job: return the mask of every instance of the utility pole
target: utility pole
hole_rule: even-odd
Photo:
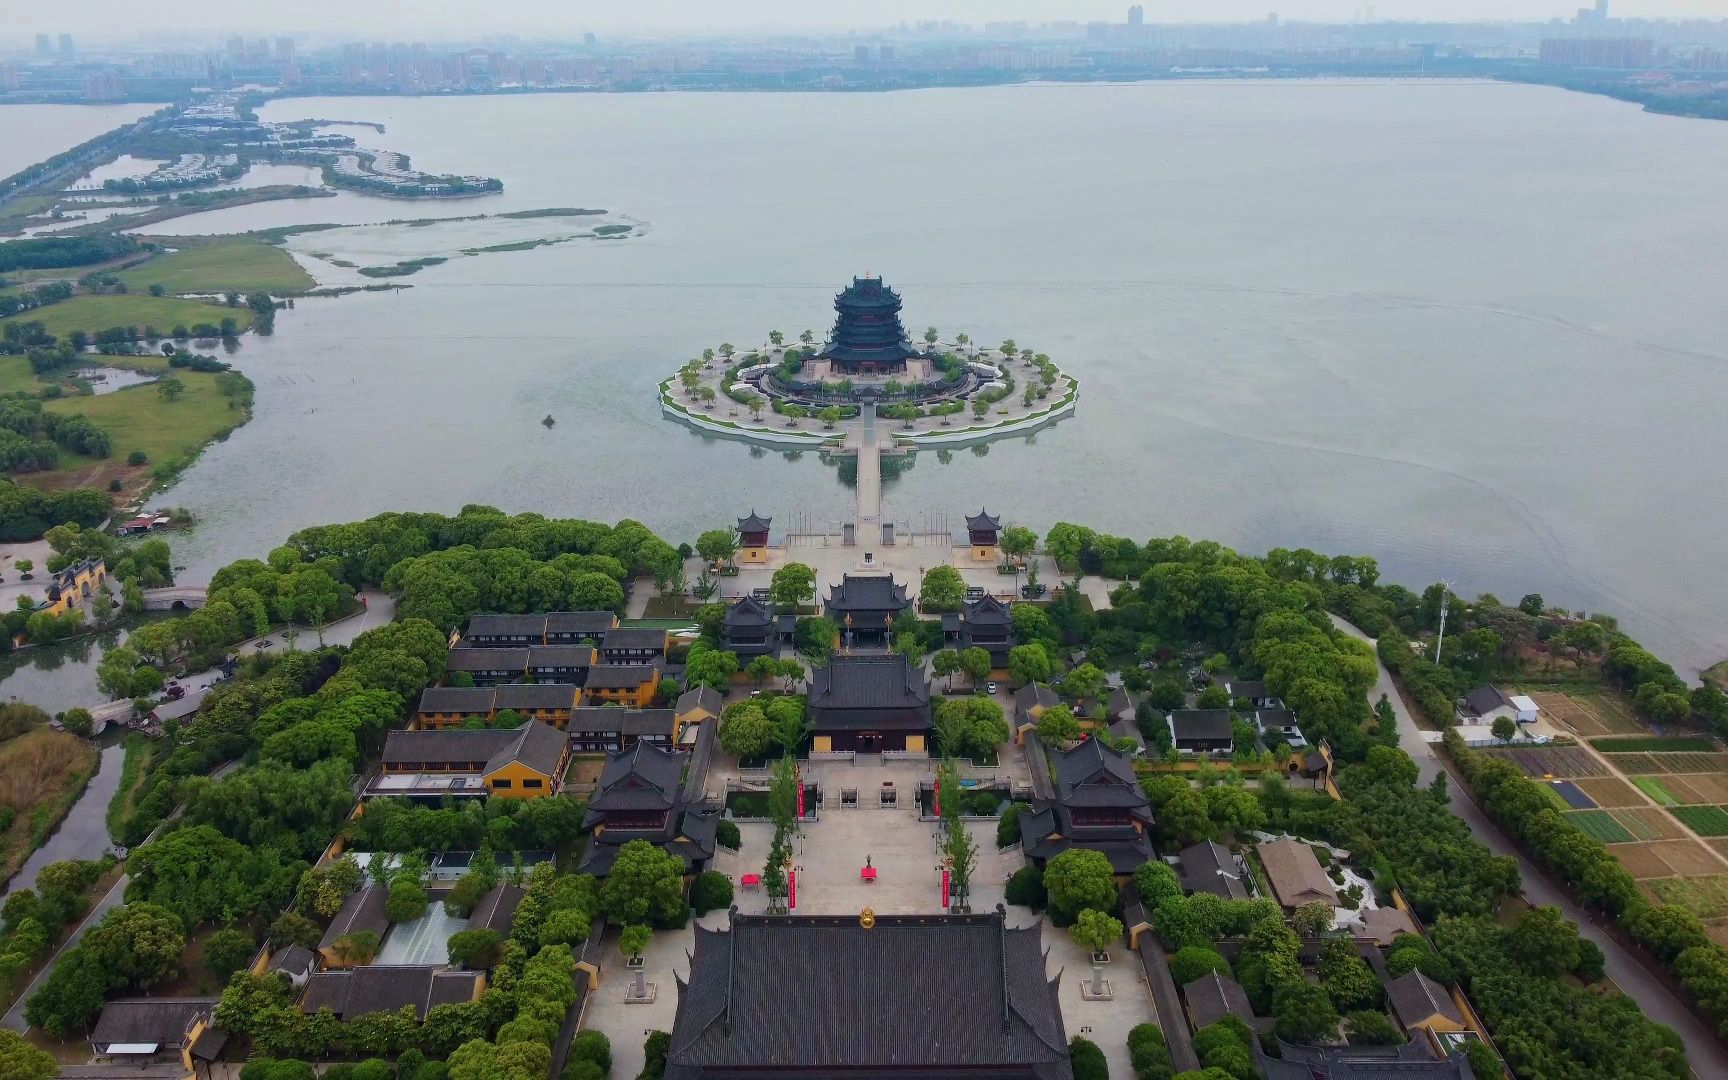
[[[1441,660],[1451,584],[1452,583],[1442,580],[1441,584],[1443,589],[1439,617],[1439,624],[1434,659],[1434,663],[1439,664]]]

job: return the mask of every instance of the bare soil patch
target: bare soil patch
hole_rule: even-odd
[[[1579,779],[1573,782],[1599,806],[1607,808],[1624,807],[1641,807],[1646,805],[1645,799],[1633,788],[1622,779],[1610,777],[1591,777]]]
[[[1609,844],[1606,848],[1634,878],[1642,880],[1670,876],[1674,871],[1653,848],[1649,843]]]
[[[1685,834],[1678,824],[1663,810],[1641,805],[1615,810],[1614,815],[1639,841],[1685,839]]]

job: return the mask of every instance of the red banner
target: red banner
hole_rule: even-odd
[[[941,876],[941,901],[942,907],[946,910],[950,905],[950,871],[944,867]]]
[[[796,879],[796,870],[791,870],[788,874],[788,910],[795,910],[797,902]]]
[[[940,773],[938,773],[935,779],[933,787],[933,807],[934,817],[941,818],[940,795]]]
[[[805,790],[801,778],[801,774],[795,767],[794,774],[795,781],[797,788],[797,817],[801,820],[805,813]]]

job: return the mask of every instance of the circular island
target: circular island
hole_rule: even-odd
[[[1073,412],[1079,384],[1043,355],[1009,340],[994,348],[978,347],[965,333],[946,343],[934,326],[924,331],[922,347],[915,346],[901,324],[901,297],[879,277],[859,277],[835,297],[836,322],[825,344],[818,347],[810,330],[791,343],[777,330],[763,346],[741,353],[729,343],[705,351],[660,385],[663,412],[701,430],[771,446],[809,448],[856,443],[866,428],[883,427],[893,442],[906,448],[971,442],[1027,433]]]

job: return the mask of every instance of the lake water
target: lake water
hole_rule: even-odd
[[[0,130],[5,136],[0,142],[0,177],[9,176],[34,163],[64,151],[99,134],[146,115],[161,106],[141,104],[113,105],[0,105]]]
[[[155,227],[177,233],[567,206],[603,207],[645,223],[640,237],[453,259],[403,280],[411,290],[302,301],[236,358],[258,385],[257,418],[202,459],[163,501],[192,507],[203,523],[174,546],[192,581],[235,557],[261,555],[294,528],[411,507],[452,511],[469,502],[601,519],[637,518],[677,540],[754,508],[821,521],[849,517],[852,499],[829,467],[695,434],[660,417],[655,385],[703,347],[828,325],[833,292],[853,274],[882,273],[903,292],[908,325],[1034,345],[1083,381],[1078,414],[1030,438],[920,458],[885,494],[885,515],[915,528],[985,506],[1018,523],[1081,521],[1137,538],[1181,532],[1257,552],[1278,544],[1376,555],[1386,576],[1418,588],[1431,580],[1618,614],[1630,631],[1685,669],[1728,656],[1724,402],[1728,402],[1727,124],[1646,115],[1623,103],[1546,88],[1487,84],[1270,83],[1004,87],[891,94],[672,94],[297,100],[269,104],[265,118],[350,117],[388,124],[370,143],[409,153],[419,169],[500,176],[507,191],[485,199],[413,204],[358,195],[220,210]],[[331,252],[341,233],[296,238],[297,250]],[[485,245],[495,229],[481,222],[449,227]]]

